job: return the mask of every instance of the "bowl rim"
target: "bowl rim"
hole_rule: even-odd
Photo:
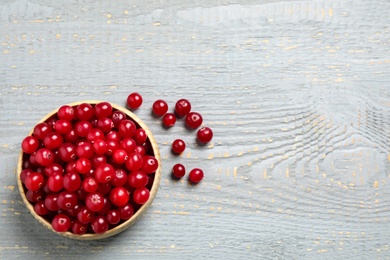
[[[121,224],[113,228],[102,234],[88,234],[78,235],[68,231],[66,232],[58,232],[54,230],[49,222],[35,212],[32,204],[27,200],[23,185],[20,178],[20,174],[22,170],[23,158],[24,153],[21,149],[19,156],[16,171],[17,182],[18,188],[25,206],[38,222],[53,232],[68,238],[80,240],[94,240],[101,239],[116,235],[132,226],[151,205],[157,193],[160,184],[162,172],[161,155],[156,141],[148,126],[135,114],[122,106],[107,101],[97,100],[84,100],[65,104],[74,107],[83,103],[94,105],[101,102],[107,102],[111,104],[113,108],[125,113],[129,117],[140,127],[144,129],[147,135],[155,157],[158,161],[159,165],[154,175],[154,179],[152,187],[150,190],[150,196],[148,201],[144,204],[134,213],[132,217]],[[44,122],[52,116],[58,111],[59,107],[46,114],[41,120],[39,120],[36,124]],[[27,136],[32,136],[34,127],[30,131]]]

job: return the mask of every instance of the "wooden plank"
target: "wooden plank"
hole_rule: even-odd
[[[390,2],[385,0],[329,1],[178,1],[77,1],[57,2],[17,0],[0,2],[0,152],[2,170],[0,192],[0,259],[90,257],[102,259],[149,259],[197,259],[208,258],[291,259],[390,258],[389,249],[390,105],[390,32]],[[24,208],[15,185],[15,168],[21,140],[41,117],[51,110],[63,104],[80,100],[99,99],[124,105],[126,95],[136,90],[144,95],[144,105],[136,113],[150,126],[159,144],[163,160],[163,177],[160,190],[152,206],[144,217],[128,231],[107,240],[88,242],[73,241],[53,234],[41,227]],[[213,128],[215,135],[212,145],[201,147],[195,143],[195,135],[182,127],[182,120],[169,130],[162,129],[160,120],[150,116],[150,107],[155,99],[164,98],[172,108],[175,101],[183,97],[188,98],[205,119],[204,124]],[[170,178],[170,169],[177,162],[184,163],[188,169],[200,166],[206,171],[205,181],[196,186],[188,185],[187,180],[175,181]],[[188,145],[185,153],[178,157],[170,154],[170,143],[180,136]]]

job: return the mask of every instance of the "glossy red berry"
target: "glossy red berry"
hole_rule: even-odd
[[[124,206],[128,203],[129,199],[129,192],[123,187],[115,187],[110,191],[109,198],[113,205],[114,204],[116,206],[121,207],[119,206]]]
[[[44,172],[47,177],[51,177],[49,176],[56,174],[61,174],[61,176],[64,172],[64,169],[60,164],[54,163],[44,168]]]
[[[20,178],[22,183],[26,182],[25,181],[25,178],[30,174],[35,171],[31,170],[33,169],[28,168],[23,170],[22,170],[20,174]]]
[[[94,108],[95,112],[95,116],[98,118],[104,118],[109,117],[112,113],[112,109],[113,111],[112,105],[108,102],[101,102],[97,104],[96,104]]]
[[[127,173],[122,169],[117,169],[115,172],[114,178],[110,182],[113,186],[118,187],[125,185],[127,181]]]
[[[106,215],[107,221],[110,223],[108,224],[114,225],[118,224],[120,220],[121,219],[119,210],[117,210],[113,209],[113,210],[108,211]]]
[[[135,92],[133,93],[131,93],[127,98],[127,104],[130,109],[136,109],[140,107],[141,106],[143,101],[142,97],[139,93]]]
[[[145,187],[141,187],[143,188],[138,188],[134,191],[133,195],[133,199],[135,203],[140,204],[145,204],[148,200],[150,196],[150,191]]]
[[[88,133],[93,129],[93,126],[91,122],[87,121],[78,121],[74,126],[74,130],[76,135],[80,137],[87,137]]]
[[[58,173],[55,174],[51,175],[50,175],[47,180],[47,184],[50,191],[53,192],[57,192],[63,189],[63,178],[62,174]]]
[[[65,142],[71,143],[75,143],[80,138],[76,133],[73,128],[70,132],[64,135],[63,135]]]
[[[176,116],[172,113],[167,113],[165,114],[164,115],[162,121],[165,127],[169,127],[173,126],[176,122]]]
[[[124,205],[126,206],[118,207],[118,208],[120,215],[120,216],[122,220],[126,220],[130,219],[133,215],[134,214],[134,210],[132,205],[128,203],[128,204]]]
[[[39,145],[39,141],[37,137],[33,136],[26,136],[22,142],[21,147],[24,153],[31,154],[35,152],[38,149]]]
[[[105,233],[108,229],[109,228],[109,224],[106,218],[107,217],[101,216],[96,216],[92,222],[91,221],[91,226],[94,233],[99,234]]]
[[[204,175],[204,173],[201,169],[197,168],[195,168],[191,170],[189,174],[189,180],[194,183],[198,183],[199,182],[203,179]]]
[[[84,190],[89,193],[97,191],[99,184],[95,178],[91,177],[87,177],[83,180],[82,185],[83,190]]]
[[[110,131],[110,132],[106,134],[105,142],[110,141],[114,141],[119,142],[121,141],[123,137],[122,138],[118,131]]]
[[[119,125],[118,129],[120,136],[121,136],[124,138],[129,137],[133,137],[136,131],[136,127],[135,123],[131,120],[127,119],[123,120],[119,123]]]
[[[177,154],[179,154],[183,152],[185,150],[186,146],[185,142],[181,139],[177,139],[173,141],[172,146],[172,151]]]
[[[187,115],[191,110],[191,103],[186,99],[181,99],[177,101],[175,105],[175,112],[178,117],[183,117]]]
[[[120,146],[124,151],[125,149],[125,152],[129,154],[129,153],[133,153],[134,152],[136,147],[136,143],[134,139],[132,138],[125,138],[120,142]]]
[[[48,214],[49,212],[49,210],[47,209],[43,200],[41,200],[37,202],[34,205],[34,210],[36,214],[37,212],[37,214],[42,216]]]
[[[113,154],[116,150],[120,148],[120,146],[118,142],[116,141],[111,140],[107,140],[106,142],[107,146],[107,150],[106,154],[110,155],[114,155]]]
[[[113,161],[118,164],[122,164],[125,163],[128,158],[128,156],[125,150],[121,149],[117,149],[113,152],[112,157]]]
[[[93,219],[95,215],[95,213],[87,208],[88,207],[84,206],[80,208],[77,214],[77,220],[81,223],[86,224],[90,223]]]
[[[185,174],[185,172],[186,170],[184,165],[180,164],[175,164],[172,169],[172,173],[174,177],[178,178],[182,178]]]
[[[115,174],[115,170],[113,166],[109,164],[105,163],[103,163],[96,167],[96,168],[94,172],[94,176],[96,180],[100,183],[107,183],[111,181],[111,179],[113,179]]]
[[[38,123],[34,128],[33,133],[35,137],[41,140],[49,133],[52,132],[52,128],[46,123]]]
[[[76,166],[75,168],[77,172],[81,174],[85,174],[89,173],[92,168],[92,165],[90,160],[86,158],[81,158],[76,161]]]
[[[70,218],[67,215],[63,214],[59,214],[55,216],[52,221],[52,228],[57,232],[66,232],[70,228],[71,222]]]
[[[43,142],[44,146],[49,149],[53,150],[58,148],[62,145],[63,141],[63,138],[61,134],[57,132],[52,132],[50,133],[49,133],[44,137]]]
[[[42,148],[37,150],[35,155],[35,159],[38,164],[42,166],[47,166],[51,165],[54,161],[54,154],[50,149],[44,148]]]
[[[168,105],[166,101],[159,99],[161,100],[157,100],[153,103],[152,110],[155,115],[160,117],[164,115],[168,110]]]
[[[104,140],[105,138],[104,132],[103,131],[99,129],[94,128],[90,130],[90,131],[87,135],[87,141],[91,143],[92,144],[98,140]]]
[[[104,140],[96,140],[93,144],[93,149],[94,153],[98,155],[102,155],[106,153],[108,149],[107,144]]]
[[[80,175],[76,172],[67,172],[63,177],[63,185],[65,190],[73,192],[77,191],[81,186],[81,179]]]
[[[148,174],[150,174],[154,173],[157,169],[159,165],[158,161],[154,156],[146,155],[144,156],[143,157],[143,165],[141,169]]]
[[[62,119],[60,119],[55,122],[54,129],[55,129],[57,133],[61,134],[65,134],[69,133],[72,129],[72,125],[69,121]]]
[[[195,112],[192,112],[188,113],[185,119],[186,126],[191,129],[195,129],[197,128],[202,124],[203,120],[202,116],[199,113]]]
[[[127,177],[128,184],[133,188],[138,188],[145,187],[147,184],[149,179],[146,173],[142,171],[132,171]]]
[[[85,103],[82,103],[76,107],[76,116],[79,120],[83,120],[87,121],[91,119],[94,115],[94,111],[93,107],[89,104]]]
[[[78,158],[89,158],[93,156],[94,154],[93,148],[91,143],[84,141],[82,141],[77,144],[75,152]]]
[[[45,193],[43,189],[40,189],[35,191],[27,190],[26,195],[27,200],[31,202],[35,202],[43,200],[45,197]]]
[[[199,142],[203,143],[207,143],[211,141],[213,137],[213,131],[208,127],[203,127],[199,129],[197,133],[197,138]]]
[[[103,132],[106,133],[108,133],[113,129],[114,125],[113,121],[109,118],[105,117],[106,118],[99,118],[97,121],[97,126],[95,126]]]
[[[74,119],[75,113],[74,108],[68,105],[64,105],[59,108],[57,114],[59,119],[67,120],[68,121],[72,121]]]
[[[63,191],[58,194],[57,203],[60,209],[67,210],[73,209],[77,204],[78,203],[78,199],[76,194],[72,192],[67,191]]]
[[[134,139],[137,144],[140,145],[144,144],[145,143],[147,139],[147,135],[145,130],[141,128],[138,128],[135,133],[134,135]]]
[[[94,212],[96,212],[102,209],[104,205],[104,196],[97,192],[92,192],[87,195],[85,200],[85,204],[88,209]]]
[[[90,158],[92,164],[92,168],[97,168],[99,165],[107,163],[106,156],[102,155],[95,155]]]
[[[72,233],[79,235],[82,235],[86,233],[87,232],[87,228],[88,228],[87,224],[84,224],[76,220],[77,221],[74,221],[71,225],[71,229]]]
[[[59,153],[59,158],[65,162],[69,162],[76,159],[76,148],[73,144],[69,143],[64,143],[59,147],[58,151]]]
[[[31,191],[36,191],[43,187],[45,183],[45,182],[44,178],[42,174],[37,172],[32,172],[28,175],[27,175],[24,182],[27,189]]]
[[[119,127],[119,123],[123,120],[126,119],[126,114],[125,114],[122,112],[118,110],[112,113],[111,117],[110,117],[114,125],[114,127],[118,128]]]
[[[143,165],[143,157],[141,154],[137,153],[132,153],[128,155],[128,158],[126,162],[126,168],[131,171],[135,171],[140,169]]]

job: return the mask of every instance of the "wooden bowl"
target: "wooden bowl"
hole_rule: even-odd
[[[120,106],[111,103],[112,108],[123,112],[135,122],[137,126],[142,128],[146,131],[148,138],[147,142],[149,142],[151,146],[153,154],[158,161],[159,165],[158,168],[154,174],[154,180],[150,192],[150,199],[138,209],[130,219],[102,234],[89,234],[79,235],[69,232],[60,233],[55,231],[47,220],[39,215],[35,212],[32,204],[27,200],[24,188],[20,178],[20,174],[23,166],[23,151],[21,151],[18,161],[17,168],[17,183],[23,202],[32,215],[45,227],[54,232],[68,238],[82,240],[94,240],[106,238],[117,234],[125,230],[135,223],[147,209],[151,204],[157,193],[161,178],[161,159],[159,150],[156,142],[151,132],[145,123],[137,116],[128,110]],[[103,101],[92,100],[88,100],[67,104],[74,107],[82,103],[88,103],[93,105]],[[36,124],[44,122],[57,113],[58,109],[56,109],[49,113]],[[32,135],[34,129],[32,129],[28,135]]]

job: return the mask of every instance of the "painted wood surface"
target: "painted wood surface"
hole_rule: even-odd
[[[114,259],[343,259],[390,259],[390,221],[389,217],[390,181],[390,2],[386,0],[281,1],[277,0],[239,1],[231,0],[209,1],[71,1],[5,0],[0,3],[0,150],[2,172],[0,176],[0,259],[24,258],[33,259],[51,258]],[[70,240],[51,233],[36,222],[23,206],[16,187],[15,170],[21,140],[42,116],[63,104],[80,100],[99,99],[123,105],[128,94],[138,90],[144,97],[144,105],[136,113],[150,126],[159,144],[163,159],[163,179],[155,201],[145,216],[130,229],[117,236],[101,241],[83,242]],[[215,136],[212,144],[203,147],[196,145],[194,132],[186,131],[181,120],[169,131],[161,127],[161,121],[149,115],[152,101],[162,97],[172,106],[182,96],[193,102],[193,109],[204,115],[204,124],[214,128]],[[189,185],[186,180],[175,181],[170,178],[170,168],[179,161],[189,169],[200,166],[207,172],[204,181],[196,186]],[[180,136],[189,146],[179,158],[170,153],[170,143]]]

